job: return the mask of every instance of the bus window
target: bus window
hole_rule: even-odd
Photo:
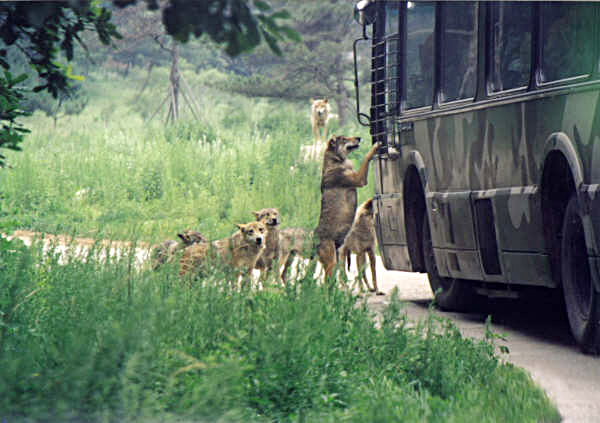
[[[398,94],[399,62],[398,58],[399,44],[399,2],[388,2],[386,5],[385,14],[386,60],[386,81],[385,88],[386,96],[387,114],[396,114],[398,110]]]
[[[532,10],[530,4],[517,2],[496,2],[490,5],[490,46],[488,59],[490,64],[489,85],[491,91],[496,92],[528,86],[531,63],[531,38]]]
[[[399,2],[387,2],[385,6],[385,35],[388,36],[399,33]]]
[[[444,4],[442,11],[441,46],[441,81],[442,101],[451,101],[461,99],[471,98],[475,96],[477,68],[477,19],[476,6],[474,2],[449,2]]]
[[[405,61],[406,67],[405,75],[406,103],[406,108],[414,108],[432,105],[433,95],[434,49],[435,4],[427,2],[407,2],[407,33]]]
[[[542,29],[542,58],[541,81],[545,82],[563,79],[571,77],[589,74],[592,70],[594,51],[594,5],[574,2],[553,2],[541,5]]]

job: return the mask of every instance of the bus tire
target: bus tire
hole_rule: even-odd
[[[435,304],[441,309],[445,311],[455,311],[464,312],[472,310],[476,302],[477,295],[469,282],[461,279],[443,277],[439,275],[434,255],[429,224],[426,214],[423,219],[422,232],[423,258],[431,289],[434,294]]]
[[[573,336],[583,352],[593,354],[600,354],[600,294],[595,290],[589,265],[583,225],[582,212],[576,193],[574,193],[569,200],[565,213],[562,229],[561,258],[561,272],[562,284],[568,318]]]

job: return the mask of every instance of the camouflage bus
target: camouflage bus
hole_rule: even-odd
[[[370,50],[371,104],[368,115],[360,112],[357,84],[357,111],[359,122],[370,126],[371,138],[383,145],[373,161],[378,242],[386,269],[427,273],[439,307],[448,310],[469,310],[481,295],[515,297],[528,285],[563,290],[572,334],[585,352],[600,353],[600,24],[600,3],[558,2],[422,2],[362,0],[354,8]],[[535,290],[541,295],[549,295],[548,290]]]

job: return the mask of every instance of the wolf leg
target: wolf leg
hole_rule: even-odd
[[[317,248],[317,252],[320,261],[324,269],[326,278],[330,278],[333,274],[336,264],[336,251],[335,244],[333,240],[322,240],[319,244]]]
[[[376,257],[375,253],[373,249],[369,249],[367,252],[369,256],[369,259],[371,270],[373,288],[373,292],[374,292],[378,295],[384,295],[384,293],[380,291],[379,291],[377,283],[376,270]]]
[[[366,265],[366,254],[363,252],[361,252],[357,254],[357,258],[358,274],[357,276],[359,280],[359,285],[361,292],[362,290],[362,284],[363,282],[365,286],[367,291],[372,291],[370,287],[369,286],[368,281],[366,277],[366,273],[365,269]]]

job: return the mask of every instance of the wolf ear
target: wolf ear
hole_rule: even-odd
[[[258,211],[254,211],[251,213],[253,213],[256,219],[258,219],[260,214]]]
[[[245,225],[243,224],[235,224],[235,225],[238,229],[243,230],[245,227]]]
[[[326,103],[328,103],[328,98],[329,97],[325,96],[323,101]]]
[[[371,210],[373,209],[373,198],[371,198],[365,202],[365,208]]]

